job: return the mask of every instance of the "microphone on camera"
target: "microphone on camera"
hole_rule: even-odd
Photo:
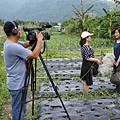
[[[51,28],[53,26],[49,24],[46,25],[43,25],[42,28]]]
[[[31,28],[24,26],[23,29],[25,32],[29,32],[35,30],[42,31],[46,29],[47,28],[51,28],[53,26],[49,24],[46,25],[42,25],[44,26],[36,28]]]

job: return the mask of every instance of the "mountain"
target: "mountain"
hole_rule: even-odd
[[[80,0],[0,0],[0,19],[7,21],[8,20],[15,20],[17,19],[25,21],[29,21],[50,22],[60,22],[71,17],[74,17],[74,11],[73,13],[74,8],[71,6],[74,5],[80,10],[81,10]],[[112,2],[107,2],[107,0],[83,0],[84,7],[84,11],[85,10],[91,6],[91,5],[95,5],[94,6],[91,11],[92,13],[93,14],[99,16],[104,15],[102,8],[105,8],[106,10],[110,10],[109,9],[112,4],[115,8],[115,4]]]

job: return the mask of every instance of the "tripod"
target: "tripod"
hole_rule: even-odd
[[[33,63],[32,65],[33,59],[29,59],[27,62],[27,68],[26,75],[25,79],[24,86],[22,89],[22,95],[21,106],[20,110],[19,119],[17,120],[20,120],[21,114],[23,108],[23,104],[24,105],[27,103],[32,101],[32,116],[34,116],[34,101],[40,98],[44,98],[42,97],[40,96],[35,97],[36,85],[36,69],[37,59],[35,59],[35,65],[33,68]],[[45,41],[44,43],[44,48],[42,53],[40,51],[39,56],[39,57],[42,63],[48,77],[57,96],[59,99],[62,105],[69,120],[71,120],[66,108],[62,100],[58,91],[58,87],[56,86],[55,85],[49,72],[43,59],[41,54],[43,53],[44,53],[45,49]],[[27,101],[26,101],[28,89],[29,84],[30,80],[31,77],[31,85],[32,99]],[[33,50],[35,47],[36,43],[35,43],[32,48],[31,50]],[[46,98],[45,96],[44,99],[45,98]]]

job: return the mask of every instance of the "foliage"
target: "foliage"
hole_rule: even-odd
[[[1,62],[0,67],[0,96],[1,94],[0,99],[0,110],[3,109],[3,104],[5,104],[6,103],[8,98],[9,98],[8,90],[5,88],[7,88],[6,81],[6,71],[4,67],[3,56],[0,55],[0,64]]]
[[[0,18],[0,25],[1,27],[4,23],[4,20],[1,20]]]
[[[118,4],[120,4],[120,0],[111,0]]]
[[[114,8],[112,7],[111,6],[109,11],[108,11],[103,8],[104,11],[106,15],[103,17],[103,24],[104,22],[103,26],[105,28],[104,26],[108,26],[106,28],[107,28],[105,33],[104,34],[106,37],[107,35],[110,40],[112,39],[112,34],[111,34],[113,30],[115,27],[114,25],[116,25],[114,24],[119,22],[115,20],[119,20],[120,18],[119,16],[120,14],[118,16],[116,13]]]
[[[90,6],[87,10],[84,11],[84,8],[82,0],[81,1],[80,5],[81,3],[81,10],[78,10],[73,4],[74,9],[74,13],[76,16],[76,18],[74,18],[75,22],[78,24],[78,28],[82,28],[78,31],[80,31],[80,33],[84,31],[88,26],[89,24],[89,19],[90,21],[89,16],[88,12],[92,9],[92,7],[95,5]],[[81,11],[81,12],[80,13],[80,11]]]
[[[77,28],[78,30],[77,25],[73,18],[70,18],[66,20],[62,22],[62,23],[61,27],[65,28],[65,34],[70,34],[73,33],[71,34],[76,33],[78,32]]]
[[[102,88],[97,91],[92,91],[90,92],[86,95],[85,95],[80,92],[77,93],[75,92],[70,91],[70,92],[62,95],[62,97],[66,99],[67,100],[75,98],[78,98],[80,100],[84,98],[97,98],[103,96],[101,97],[111,96],[112,98],[112,96],[115,91],[114,90],[110,90],[103,88]]]
[[[44,54],[43,53],[43,58],[66,58],[81,57],[79,42],[80,38],[80,33],[85,29],[89,31],[94,33],[94,35],[90,43],[90,44],[93,48],[95,52],[95,55],[98,56],[103,55],[109,52],[112,52],[113,41],[111,40],[112,38],[112,32],[114,28],[115,27],[119,25],[120,17],[120,11],[117,11],[112,8],[111,7],[109,11],[104,8],[103,9],[103,10],[105,14],[104,16],[91,16],[87,13],[93,8],[93,5],[87,6],[89,8],[84,9],[83,5],[82,0],[81,0],[81,4],[82,8],[79,10],[74,4],[73,6],[74,10],[75,18],[70,18],[62,22],[62,27],[65,27],[66,31],[66,34],[60,33],[53,33],[51,30],[51,40],[47,41],[45,41],[46,46],[46,50]],[[6,71],[4,65],[3,56],[4,55],[0,54],[0,81],[1,79],[0,86],[0,110],[1,112],[0,119],[4,119],[4,115],[2,115],[2,110],[5,109],[4,106],[10,99],[10,97],[9,93],[7,89],[6,80]],[[70,93],[61,96],[67,99],[76,98],[81,99],[86,97],[87,98],[91,98],[103,96],[110,96],[112,95],[114,91],[110,91],[106,89],[102,89],[96,92],[92,91],[86,96],[85,96],[80,93],[71,92],[71,89],[69,89]],[[21,28],[24,26],[37,27],[41,26],[45,24],[57,25],[57,23],[55,22],[41,22],[25,21],[17,20],[17,21],[21,26]],[[0,51],[3,51],[3,44],[6,38],[4,37],[5,38],[0,38]],[[26,39],[25,33],[21,30],[21,39],[24,40]],[[32,119],[36,119],[29,114],[28,114],[25,119],[27,120]],[[47,81],[47,79],[36,81],[38,82],[37,87],[39,87],[39,84],[43,81]],[[0,25],[4,25],[4,20],[0,20]],[[43,75],[42,71],[39,75],[37,72],[37,76],[40,77]],[[37,102],[35,114],[36,113],[37,115],[37,107],[38,103]],[[3,32],[0,31],[0,35],[4,36]],[[39,62],[38,67],[41,65]]]
[[[67,58],[80,57],[80,48],[79,43],[80,37],[77,35],[67,35],[60,33],[55,33],[51,32],[51,39],[47,41],[45,41],[46,43],[46,50],[44,54],[43,53],[43,58],[57,58],[55,57],[63,58]],[[3,56],[1,53],[0,58],[0,81],[1,79],[0,86],[0,108],[1,114],[0,119],[4,118],[4,114],[3,112],[5,108],[4,107],[5,103],[6,105],[9,100],[9,105],[11,99],[7,88],[6,81],[6,71],[4,65]],[[91,47],[92,45],[95,50],[95,54],[97,55],[101,55],[101,51],[104,50],[104,53],[113,51],[112,50],[111,48],[112,46],[112,42],[108,42],[110,41],[108,39],[92,38],[91,43]],[[91,92],[87,97],[93,97],[101,95],[103,96],[108,95],[108,93],[105,89],[105,91],[102,91],[96,94]],[[85,97],[87,96],[79,96],[79,97],[74,93],[75,94],[70,93],[69,95],[65,95],[66,98],[70,98],[77,97],[80,99]],[[0,38],[0,50],[2,53],[3,49],[3,44],[6,38],[5,37],[1,37],[3,38]],[[25,42],[26,35],[25,37],[25,33],[24,33],[21,28],[21,37]],[[39,88],[39,84],[46,80],[47,79],[42,79],[38,81],[37,80],[38,90]],[[25,119],[27,120],[32,119],[36,119],[32,117],[30,117],[30,112],[26,117]],[[37,114],[37,107],[38,103],[36,101],[36,109],[35,113]],[[44,74],[41,72],[42,73],[36,74],[40,77]],[[38,64],[38,68],[37,68],[38,70],[41,64],[39,62]],[[2,34],[3,36],[3,32],[1,32]],[[103,48],[103,49],[100,48],[104,47]],[[78,94],[81,95],[81,94],[82,93]]]
[[[73,6],[74,17],[66,19],[67,20],[62,21],[61,29],[65,28],[65,32],[64,30],[63,33],[68,34],[76,34],[80,36],[80,33],[84,30],[86,30],[95,34],[93,35],[98,38],[109,39],[111,40],[115,38],[114,37],[113,32],[115,27],[119,25],[120,17],[120,11],[110,6],[109,10],[108,10],[103,7],[103,9],[101,11],[106,15],[102,16],[96,16],[93,14],[92,13],[94,6],[93,4],[88,4],[90,5],[85,6],[86,2],[84,0],[80,0],[80,4],[79,6],[77,5],[73,2],[72,8]],[[17,19],[15,20],[22,26],[36,27],[40,27],[45,24],[52,24],[50,25],[54,26],[58,24],[55,22],[44,22],[28,21],[24,21]],[[0,20],[0,25],[2,25],[4,24],[4,20]],[[96,3],[98,2],[93,1]],[[91,3],[91,2],[92,1],[88,2]]]
[[[117,27],[119,25],[120,17],[120,11],[116,9],[111,6],[110,6],[109,10],[107,10],[104,8],[103,7],[103,11],[105,15],[103,16],[96,16],[92,15],[89,13],[93,7],[93,4],[92,6],[88,6],[84,12],[84,9],[83,0],[81,0],[81,2],[80,6],[81,10],[80,10],[74,5],[73,5],[75,17],[73,18],[69,18],[69,19],[62,22],[62,27],[65,27],[67,32],[67,30],[68,30],[66,26],[66,25],[71,27],[69,27],[69,31],[72,33],[76,33],[80,35],[80,33],[84,30],[86,30],[90,32],[93,32],[97,38],[101,38],[108,39],[112,40],[113,38],[113,32],[116,26]],[[66,23],[68,24],[65,24]]]

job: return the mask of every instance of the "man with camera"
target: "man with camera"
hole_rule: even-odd
[[[4,60],[5,66],[7,73],[7,81],[8,89],[12,97],[12,120],[18,120],[19,118],[20,111],[21,105],[22,93],[22,89],[24,86],[25,79],[26,73],[26,59],[33,59],[38,57],[40,52],[42,43],[43,35],[40,33],[36,33],[36,36],[37,40],[36,45],[33,51],[32,51],[26,48],[30,46],[30,41],[22,42],[19,41],[20,37],[20,29],[17,22],[13,21],[6,21],[4,25],[4,31],[7,37],[7,39],[4,44]],[[24,120],[24,118],[26,110],[26,105],[24,104],[22,108],[20,120]]]

